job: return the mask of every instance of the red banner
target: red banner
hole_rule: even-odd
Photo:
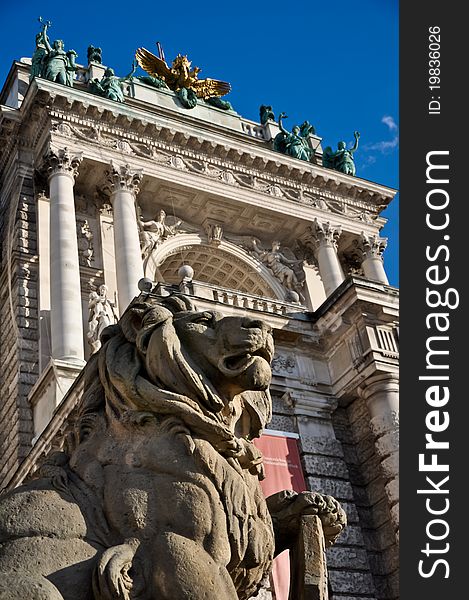
[[[265,478],[261,483],[262,489],[266,498],[276,492],[289,489],[297,492],[306,491],[306,485],[302,469],[297,439],[280,435],[266,434],[255,440],[255,445],[260,449],[264,456]],[[284,551],[275,559],[272,574],[274,588],[277,600],[288,600],[290,571],[288,551]]]

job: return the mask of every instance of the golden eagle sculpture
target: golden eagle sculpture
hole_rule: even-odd
[[[191,68],[191,63],[186,56],[179,54],[173,61],[171,67],[161,58],[144,48],[138,48],[136,52],[136,60],[143,69],[153,77],[163,80],[170,89],[178,93],[181,89],[192,90],[197,98],[205,99],[213,97],[220,97],[230,92],[231,88],[229,83],[209,78],[198,80],[198,73],[202,70],[197,67]]]

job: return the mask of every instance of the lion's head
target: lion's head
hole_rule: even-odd
[[[187,384],[187,368],[191,367],[199,378],[202,373],[205,380],[213,387],[215,404],[225,405],[236,395],[246,391],[262,391],[268,388],[271,378],[270,362],[273,356],[273,341],[270,328],[261,321],[243,317],[225,317],[217,311],[196,312],[192,308],[172,313],[170,309],[159,306],[148,313],[144,320],[143,327],[137,338],[138,347],[144,356],[148,374],[155,380],[161,380],[167,389],[181,393],[181,371],[186,373],[184,379]],[[181,370],[181,358],[186,363]]]
[[[105,329],[102,335],[102,348],[92,358],[86,367],[85,390],[78,421],[87,430],[92,416],[98,413],[120,419],[127,413],[149,413],[180,418],[197,435],[206,437],[216,446],[221,448],[234,439],[257,437],[271,417],[271,402],[268,388],[271,378],[270,362],[273,356],[273,340],[270,327],[261,321],[243,317],[226,317],[215,311],[198,312],[187,297],[179,295],[159,297],[143,294],[132,302],[118,323]]]

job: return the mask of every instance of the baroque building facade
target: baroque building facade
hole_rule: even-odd
[[[84,363],[99,346],[99,333],[122,313],[140,289],[154,288],[161,295],[176,289],[188,294],[200,308],[264,318],[273,328],[276,347],[271,390],[275,410],[268,432],[296,439],[307,488],[335,496],[346,509],[349,525],[335,546],[328,551],[330,597],[334,600],[393,599],[398,598],[398,291],[389,284],[382,261],[386,240],[378,235],[386,221],[380,215],[395,195],[395,190],[324,166],[320,136],[308,131],[308,143],[315,151],[308,162],[274,150],[273,143],[280,126],[270,117],[254,123],[234,111],[201,101],[189,110],[170,89],[158,89],[136,78],[123,84],[123,103],[90,93],[88,82],[103,76],[106,68],[95,61],[79,69],[73,87],[38,77],[30,79],[30,62],[14,62],[0,96],[1,258],[0,313],[1,372],[0,437],[0,475],[3,489],[10,489],[24,481],[51,450],[63,445],[84,384],[80,375]]]

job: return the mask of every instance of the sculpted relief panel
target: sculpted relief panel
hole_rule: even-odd
[[[347,523],[344,511],[332,497],[312,492],[281,492],[264,500],[258,481],[264,477],[262,455],[251,442],[271,419],[270,379],[274,348],[270,326],[246,317],[225,317],[215,312],[196,312],[189,299],[182,296],[156,297],[143,294],[133,302],[119,322],[106,328],[101,335],[101,346],[84,369],[84,393],[67,450],[50,456],[32,481],[3,497],[0,504],[1,557],[0,562],[0,596],[14,599],[33,598],[52,600],[168,599],[175,600],[246,600],[256,593],[271,567],[273,556],[285,548],[302,548],[312,515],[317,521],[318,544],[331,545]],[[315,553],[304,552],[293,566],[293,586],[300,593]]]

